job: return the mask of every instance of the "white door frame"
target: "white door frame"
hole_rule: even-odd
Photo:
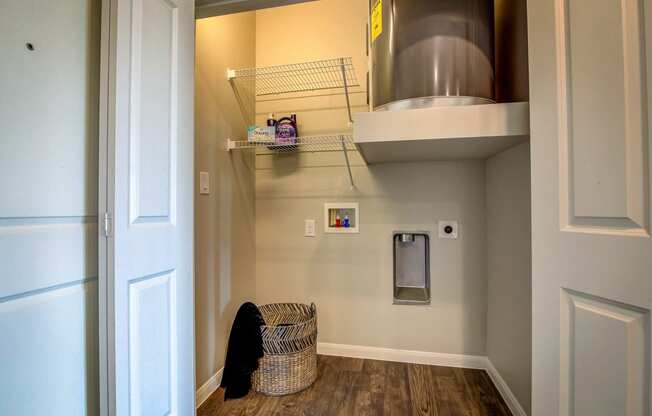
[[[112,33],[111,26],[111,14],[115,12],[115,2],[108,0],[102,0],[101,17],[100,96],[98,179],[98,283],[99,354],[100,360],[99,366],[100,415],[105,416],[115,413],[115,409],[109,409],[110,398],[114,393],[112,388],[114,377],[114,373],[108,365],[108,358],[112,351],[109,347],[109,315],[108,311],[109,303],[109,279],[111,275],[109,258],[112,257],[111,246],[108,241],[110,229],[109,206],[108,196],[114,185],[109,183],[108,169],[114,157],[109,147],[110,111],[115,111],[110,105],[109,98],[113,89],[111,79],[113,70],[110,66],[111,45],[110,38]]]

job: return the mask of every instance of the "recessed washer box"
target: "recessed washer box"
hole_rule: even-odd
[[[359,204],[356,202],[336,202],[332,203],[324,203],[324,229],[326,233],[340,233],[344,234],[359,233]]]

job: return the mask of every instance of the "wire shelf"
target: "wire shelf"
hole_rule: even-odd
[[[260,143],[250,142],[246,140],[234,141],[229,140],[228,145],[229,150],[252,149],[256,149],[256,154],[271,154],[301,152],[318,152],[341,151],[345,150],[350,151],[356,150],[352,134],[339,134],[337,135],[325,135],[305,136],[297,138],[295,144],[282,144]]]
[[[326,89],[355,87],[359,86],[351,57],[308,62],[256,68],[248,68],[228,71],[228,77],[231,82],[242,82],[249,89],[253,88],[256,96],[313,91]]]
[[[255,125],[256,97],[279,94],[307,92],[331,89],[343,89],[350,126],[353,122],[350,96],[350,88],[360,86],[350,57],[265,67],[227,70],[227,76],[247,125]],[[228,150],[254,149],[258,155],[286,153],[342,151],[345,160],[352,189],[354,184],[348,151],[357,150],[351,134],[335,134],[333,135],[307,136],[300,137],[292,144],[255,143],[246,140],[236,141],[228,140]]]

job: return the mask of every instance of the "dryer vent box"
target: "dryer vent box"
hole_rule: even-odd
[[[430,239],[429,233],[421,231],[395,231],[393,237],[394,278],[393,282],[394,304],[430,304],[430,263],[429,259]]]

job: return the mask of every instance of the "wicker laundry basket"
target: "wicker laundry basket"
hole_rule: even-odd
[[[275,303],[259,307],[266,323],[261,329],[263,343],[264,355],[259,362],[259,368],[252,376],[253,387],[257,391],[264,394],[277,396],[295,393],[309,387],[317,377],[317,357],[316,350],[317,328],[317,315],[314,303],[310,305],[291,303]]]

